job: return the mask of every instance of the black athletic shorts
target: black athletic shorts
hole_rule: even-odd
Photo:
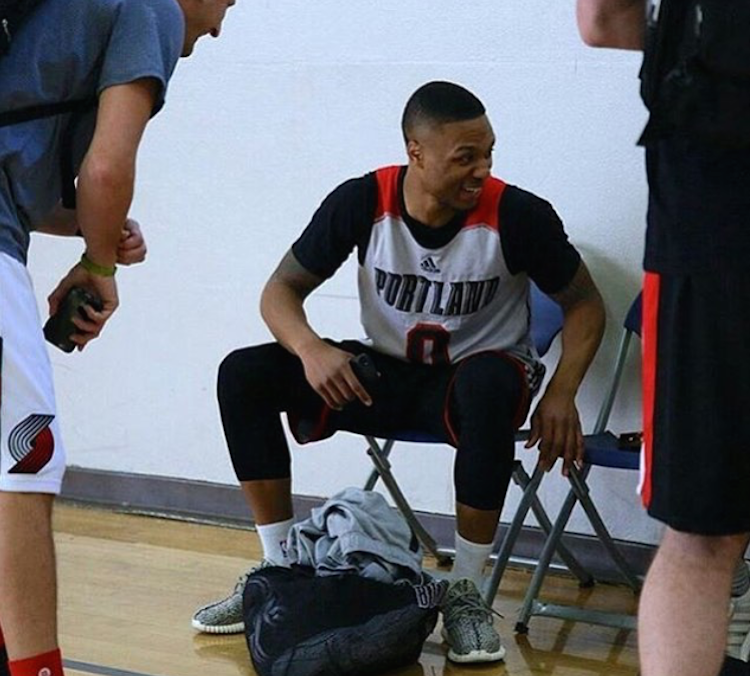
[[[650,515],[676,530],[706,535],[726,535],[750,532],[750,274],[726,271],[712,274],[674,275],[646,273],[643,300],[644,457],[641,495]]]
[[[309,387],[298,365],[301,381],[299,388],[305,394],[299,398],[298,405],[287,412],[290,430],[298,443],[302,444],[329,438],[339,429],[379,437],[396,436],[416,429],[454,446],[458,446],[458,426],[450,406],[453,386],[457,371],[471,360],[493,351],[470,356],[458,363],[435,366],[407,362],[381,353],[357,341],[347,340],[339,343],[329,342],[353,354],[367,353],[381,375],[370,387],[369,393],[375,402],[370,408],[358,404],[346,407],[341,411],[334,411],[324,404],[323,399]],[[526,418],[531,402],[523,365],[516,359],[498,350],[497,355],[513,367],[508,370],[509,377],[521,382],[520,388],[509,382],[508,390],[520,389],[521,393],[511,425],[514,430],[519,428]]]

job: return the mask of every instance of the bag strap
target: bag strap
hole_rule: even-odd
[[[97,101],[96,97],[90,97],[90,98],[30,106],[15,110],[0,112],[0,127],[5,127],[37,119],[41,119],[68,113],[83,112],[93,107]]]

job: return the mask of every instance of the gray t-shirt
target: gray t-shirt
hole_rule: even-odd
[[[0,113],[30,106],[97,96],[108,87],[150,76],[162,84],[154,115],[163,104],[167,85],[182,51],[185,31],[184,16],[176,0],[44,0],[15,35],[9,54],[0,58]],[[54,208],[61,196],[61,139],[70,115],[66,114],[0,128],[0,250],[25,264],[31,229]],[[73,168],[77,172],[93,134],[96,113],[92,111],[77,125],[73,145]]]

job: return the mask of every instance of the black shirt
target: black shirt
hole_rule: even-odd
[[[579,267],[580,255],[568,240],[561,221],[549,203],[531,193],[509,184],[502,197],[499,208],[500,238],[506,265],[512,274],[526,272],[542,291],[548,294],[558,292],[569,283]],[[302,234],[292,247],[293,254],[306,269],[324,279],[331,278],[356,246],[360,263],[364,260],[377,205],[377,184],[374,172],[361,177],[347,181],[334,190],[323,202]],[[402,167],[399,183],[399,195],[405,222],[415,240],[423,247],[436,249],[445,245],[461,230],[466,214],[459,213],[451,222],[440,228],[431,228],[410,217],[407,212],[403,198],[403,180],[406,170]]]

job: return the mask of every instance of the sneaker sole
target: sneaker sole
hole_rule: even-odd
[[[506,653],[505,647],[501,647],[497,652],[493,653],[482,651],[472,651],[467,654],[455,654],[451,648],[447,654],[448,659],[457,663],[482,663],[500,661],[504,660]]]
[[[226,625],[206,625],[195,619],[194,618],[191,622],[192,627],[199,632],[211,634],[235,634],[244,632],[244,622],[240,622]]]

